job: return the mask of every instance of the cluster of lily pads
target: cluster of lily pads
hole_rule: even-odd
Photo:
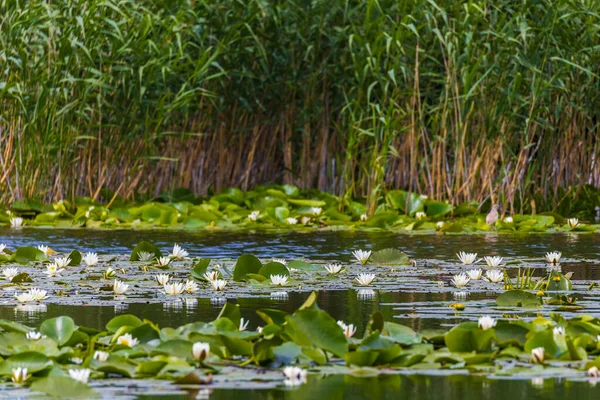
[[[498,219],[490,227],[481,213],[481,204],[474,202],[465,203],[456,206],[413,193],[400,190],[388,191],[379,206],[369,215],[364,202],[319,191],[300,191],[297,187],[289,185],[259,186],[252,191],[244,192],[238,189],[229,189],[209,198],[200,199],[188,192],[175,196],[170,196],[143,204],[131,204],[124,201],[113,201],[109,204],[103,204],[89,198],[77,197],[74,204],[66,200],[46,205],[36,201],[16,201],[0,215],[0,222],[17,229],[27,226],[37,226],[138,229],[148,228],[229,229],[389,229],[401,232],[412,231],[422,232],[461,233],[486,232],[492,230],[500,232],[593,232],[599,229],[600,225],[584,224],[576,218],[566,219],[556,213],[544,213],[537,215],[513,215]]]

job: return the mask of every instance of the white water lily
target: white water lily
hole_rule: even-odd
[[[579,226],[579,222],[578,218],[570,218],[566,220],[568,225],[571,229],[577,228],[575,227]]]
[[[352,252],[352,253],[356,260],[360,262],[364,265],[366,264],[372,253],[372,251],[369,251],[357,250]]]
[[[486,273],[485,279],[489,282],[497,283],[502,281],[504,278],[504,273],[500,270],[487,270]]]
[[[127,333],[122,335],[117,338],[117,344],[124,345],[129,347],[133,347],[137,345],[140,341],[136,338],[133,338],[131,334]]]
[[[369,217],[365,214],[362,214],[359,219],[360,219],[361,222],[366,222],[368,218]]]
[[[485,256],[484,259],[488,266],[494,268],[495,268],[499,267],[503,259],[503,257],[495,256]]]
[[[306,216],[305,216],[301,218],[301,222],[303,225],[307,225],[311,222],[311,218]]]
[[[565,331],[564,327],[562,327],[558,326],[558,327],[553,328],[553,335],[556,336],[563,336],[565,335]]]
[[[258,219],[260,215],[260,211],[253,211],[248,215],[248,219],[253,222],[254,222]]]
[[[557,264],[559,261],[562,255],[562,253],[560,252],[555,251],[551,252],[548,252],[545,256],[546,261],[553,264]]]
[[[154,276],[159,285],[163,286],[169,282],[171,278],[170,275],[166,274],[158,274]]]
[[[178,244],[174,244],[172,252],[170,253],[170,257],[171,257],[178,260],[183,260],[190,254],[185,250]]]
[[[320,207],[312,207],[312,213],[314,216],[318,216],[321,215],[322,211],[322,208]]]
[[[199,289],[199,288],[196,282],[190,280],[186,280],[184,287],[184,291],[189,294],[197,292]]]
[[[415,218],[419,220],[423,219],[428,215],[424,212],[420,211],[415,213]]]
[[[99,262],[99,258],[96,252],[87,252],[83,258],[82,256],[82,260],[88,267],[96,265]]]
[[[47,256],[51,255],[53,252],[50,248],[49,246],[43,245],[38,245],[37,248],[39,250],[45,254]]]
[[[300,385],[306,383],[307,377],[307,371],[301,368],[288,366],[283,369],[282,371],[285,377],[284,384],[287,386],[295,386]]]
[[[289,225],[294,225],[298,223],[298,219],[293,217],[289,217],[284,221]]]
[[[103,272],[103,277],[104,279],[108,279],[112,278],[116,276],[116,272],[112,267],[108,267],[104,273]]]
[[[200,342],[195,342],[192,348],[192,352],[193,358],[199,361],[202,361],[209,356],[210,352],[210,346],[208,343]]]
[[[227,282],[226,280],[218,279],[210,282],[213,289],[213,290],[218,291],[222,291],[227,284]]]
[[[598,378],[600,375],[600,370],[595,366],[593,366],[589,368],[586,373],[588,377]]]
[[[541,364],[544,362],[545,355],[545,351],[544,347],[538,347],[531,350],[531,361],[532,363]]]
[[[155,254],[151,252],[141,251],[140,250],[137,254],[138,261],[144,262],[148,262],[154,259],[155,258]]]
[[[370,285],[376,277],[375,274],[361,273],[355,279],[358,283],[359,285],[366,286]]]
[[[249,322],[250,321],[245,321],[243,317],[240,320],[239,327],[239,331],[245,331],[247,329]]]
[[[31,302],[35,301],[35,300],[32,294],[28,291],[29,292],[24,292],[20,294],[15,294],[15,299],[16,297],[17,301],[24,303]]]
[[[496,326],[497,321],[493,318],[488,316],[484,316],[479,318],[478,323],[478,327],[483,330],[487,330],[492,328]]]
[[[46,336],[41,334],[41,332],[33,331],[29,332],[27,332],[26,337],[29,340],[39,340],[43,338],[46,338]]]
[[[287,266],[288,263],[286,259],[280,258],[274,258],[273,257],[272,262],[276,262],[285,265],[283,266]]]
[[[75,380],[86,384],[87,385],[91,371],[92,370],[85,368],[81,369],[69,369],[68,372],[70,377]]]
[[[20,367],[15,369],[14,367],[12,370],[12,381],[15,383],[19,384],[23,383],[29,379],[31,375],[28,375],[28,370],[29,369]]]
[[[209,271],[211,272],[206,272],[204,275],[205,279],[210,282],[215,280],[219,279],[220,273],[217,271]]]
[[[165,267],[169,265],[172,259],[169,257],[158,257],[160,258],[156,258],[156,260],[157,264],[161,267]]]
[[[10,219],[10,224],[11,228],[15,229],[19,229],[22,228],[23,224],[23,218],[19,217],[14,217]]]
[[[325,268],[328,272],[328,273],[333,275],[337,274],[341,271],[343,267],[342,264],[338,264],[334,263],[333,264],[329,264],[325,266]]]
[[[472,280],[477,280],[481,279],[483,273],[482,269],[473,269],[466,271],[466,275]]]
[[[54,263],[50,263],[52,264],[48,264],[45,271],[43,272],[49,277],[53,277],[57,275],[61,272],[64,271],[64,268],[60,268]]]
[[[116,295],[121,295],[127,292],[129,285],[124,283],[123,282],[116,279],[115,278],[113,286],[113,290]]]
[[[477,253],[467,253],[463,251],[462,251],[457,254],[456,254],[459,259],[463,264],[468,265],[475,263],[477,257]]]
[[[454,275],[451,281],[451,282],[455,287],[460,288],[465,287],[470,282],[470,278],[465,274],[464,273],[460,273],[455,275]]]
[[[107,361],[110,355],[110,353],[103,351],[95,351],[93,358],[98,361],[104,362]]]
[[[18,268],[14,267],[7,267],[2,270],[2,273],[8,281],[12,281],[16,275],[17,276],[19,273]]]
[[[56,257],[54,261],[58,268],[64,268],[68,266],[71,262],[72,260],[68,257]]]
[[[40,289],[36,288],[31,288],[29,291],[29,292],[33,298],[34,301],[39,301],[44,300],[47,296],[47,291],[45,290]]]
[[[163,286],[165,294],[170,295],[179,295],[183,293],[186,286],[182,283],[172,283],[170,284],[168,283]]]
[[[503,221],[503,222],[508,223],[513,223],[513,218],[512,216],[508,216],[504,218]]]
[[[282,275],[271,275],[270,277],[271,283],[272,285],[281,286],[287,284],[288,280],[288,276]]]
[[[438,221],[436,224],[436,228],[439,230],[443,228],[444,224],[444,221]]]
[[[0,253],[5,253],[5,251],[7,247],[5,244],[1,244],[0,242]]]
[[[270,298],[274,300],[286,300],[289,298],[289,294],[285,291],[277,291],[275,292],[271,292],[270,294]]]
[[[355,326],[352,324],[346,325],[343,321],[339,320],[337,323],[342,329],[346,338],[347,338],[353,337],[357,330]]]

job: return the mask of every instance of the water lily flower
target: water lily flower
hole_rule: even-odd
[[[12,372],[12,381],[15,383],[19,384],[23,383],[29,379],[32,376],[28,375],[28,369],[19,367],[19,368],[14,369],[13,367]]]
[[[366,286],[370,285],[376,277],[375,274],[361,273],[355,279],[358,283],[359,285]]]
[[[0,244],[0,253],[5,253],[5,251],[7,247],[5,244]]]
[[[138,261],[144,262],[148,262],[154,259],[155,258],[155,254],[151,252],[141,251],[140,250],[137,254]]]
[[[110,355],[110,353],[103,351],[95,351],[93,358],[98,361],[104,362],[107,361]]]
[[[340,272],[343,267],[342,264],[338,264],[334,263],[332,264],[328,264],[325,268],[328,272],[330,274],[334,275]]]
[[[239,327],[239,331],[244,331],[246,330],[249,323],[249,321],[245,321],[243,317],[240,320]]]
[[[137,345],[140,341],[136,338],[133,338],[131,334],[127,333],[123,335],[122,335],[117,338],[117,344],[124,345],[129,347],[133,347]]]
[[[116,269],[115,271],[112,267],[108,267],[106,271],[103,273],[103,277],[104,279],[108,279],[112,278],[116,276]]]
[[[70,258],[66,257],[56,257],[54,261],[58,268],[64,268],[68,266],[71,262],[72,261]]]
[[[496,283],[501,282],[504,278],[504,273],[500,270],[488,270],[487,272],[486,270],[486,275],[485,279],[490,282]]]
[[[347,339],[351,337],[355,334],[357,330],[356,327],[355,328],[353,324],[346,325],[343,321],[339,320],[337,323],[342,329],[344,332],[344,334]]]
[[[307,377],[307,371],[301,368],[288,366],[283,369],[283,373],[285,377],[284,384],[287,386],[295,386],[300,385],[306,383]]]
[[[467,253],[462,251],[457,254],[457,256],[459,259],[463,264],[468,265],[472,264],[476,261],[477,255],[477,253]]]
[[[285,220],[287,225],[294,225],[298,223],[298,219],[293,217],[289,217]]]
[[[596,366],[592,366],[586,372],[589,377],[593,377],[596,378],[600,376],[600,371]]]
[[[170,275],[166,274],[159,274],[154,276],[159,285],[163,286],[169,282],[171,278]]]
[[[271,284],[273,285],[280,286],[284,286],[286,283],[287,285],[288,277],[289,276],[282,275],[272,275],[270,276]]]
[[[68,372],[70,377],[75,380],[86,384],[87,385],[91,371],[92,370],[85,368],[81,369],[69,369]]]
[[[70,360],[71,363],[79,365],[83,363],[83,359],[78,357],[72,357]]]
[[[479,318],[478,323],[478,327],[483,330],[487,330],[492,328],[496,326],[497,321],[493,318],[488,316],[484,316]]]
[[[182,260],[186,258],[189,254],[186,250],[183,249],[180,245],[176,244],[175,244],[171,253],[170,256],[171,257],[175,259]]]
[[[227,284],[227,282],[226,280],[218,279],[210,282],[213,289],[213,290],[218,291],[222,291]]]
[[[179,295],[183,293],[186,286],[182,283],[174,283],[168,284],[168,283],[163,285],[165,294],[170,295]]]
[[[285,291],[276,291],[270,293],[270,298],[274,300],[287,300],[289,297],[288,293]]]
[[[64,271],[64,268],[60,268],[54,263],[50,263],[52,264],[48,264],[45,271],[43,272],[49,277],[53,277],[57,275],[61,272]]]
[[[545,256],[546,261],[553,264],[557,264],[559,261],[563,253],[555,251],[553,252],[548,252]]]
[[[208,343],[200,342],[195,342],[192,348],[192,352],[193,358],[199,361],[202,361],[208,357],[210,353],[210,346]]]
[[[161,267],[165,267],[169,265],[172,259],[169,257],[158,257],[160,258],[156,258],[156,260],[157,264]]]
[[[31,288],[29,291],[29,292],[33,298],[34,301],[40,301],[46,298],[47,292],[48,291],[36,288]]]
[[[49,248],[51,247],[44,245],[38,245],[37,248],[39,250],[42,252],[47,256],[49,256],[55,252]]]
[[[579,226],[579,222],[578,218],[570,218],[566,220],[568,225],[571,229],[577,228],[575,227]]]
[[[220,273],[217,271],[209,271],[211,272],[206,272],[204,275],[205,279],[210,282],[215,280],[219,279]]]
[[[260,334],[262,334],[263,330],[263,327],[262,326],[258,326],[256,329],[256,332]]]
[[[481,279],[483,271],[481,270],[483,269],[472,269],[467,271],[466,270],[466,275],[472,280],[477,280]]]
[[[129,285],[124,283],[123,282],[116,279],[115,278],[113,286],[113,290],[116,295],[121,295],[128,291]]]
[[[14,277],[18,275],[19,274],[18,269],[19,268],[13,267],[7,267],[2,270],[2,274],[5,276],[8,281],[12,281]]]
[[[360,262],[364,265],[366,264],[372,253],[372,251],[369,251],[357,250],[352,252],[352,253],[356,260]]]
[[[531,350],[531,362],[533,363],[540,364],[544,363],[545,351],[544,347],[538,347]]]
[[[369,217],[365,214],[362,214],[359,219],[360,219],[361,222],[366,222],[368,218]]]
[[[426,217],[427,216],[425,212],[419,211],[420,212],[416,212],[415,216],[417,220],[420,220]]]
[[[464,287],[470,282],[470,278],[465,274],[464,273],[460,273],[453,276],[451,282],[455,287],[460,288]]]
[[[565,331],[564,327],[559,326],[554,328],[553,329],[553,335],[556,336],[563,336],[565,335]]]
[[[14,217],[10,219],[10,224],[11,228],[15,229],[19,229],[22,228],[23,224],[23,218],[19,217]]]
[[[513,218],[512,216],[508,216],[504,218],[503,221],[503,222],[508,223],[513,223]]]
[[[443,228],[444,224],[444,221],[438,221],[436,224],[436,228],[439,230]]]
[[[260,215],[260,211],[253,211],[248,215],[248,219],[253,222],[254,222],[258,219]]]
[[[322,212],[322,208],[320,207],[312,207],[312,214],[315,216],[319,216]]]
[[[196,282],[190,280],[186,280],[184,287],[184,291],[189,294],[193,293],[199,290],[199,288]]]
[[[35,300],[32,294],[28,291],[29,292],[24,292],[20,294],[15,294],[15,299],[16,297],[17,301],[24,303],[28,302],[32,302],[35,301]]]
[[[283,266],[287,266],[288,263],[286,259],[280,258],[274,258],[273,257],[272,262],[276,262],[285,265]]]
[[[494,268],[499,267],[503,259],[503,257],[495,256],[489,257],[491,256],[485,256],[484,259],[488,266]]]
[[[311,219],[312,218],[308,217],[305,216],[301,218],[301,223],[304,225],[308,225],[310,223]]]
[[[36,331],[26,332],[26,338],[30,340],[39,340],[43,338],[46,338],[46,336],[41,334],[41,333]]]
[[[96,252],[87,252],[83,258],[82,256],[82,260],[88,267],[96,265],[99,261],[99,258]]]

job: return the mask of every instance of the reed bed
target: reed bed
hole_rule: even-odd
[[[49,201],[83,194],[98,198],[105,187],[126,198],[186,187],[203,196],[234,185],[245,190],[259,183],[280,182],[329,191],[341,196],[366,197],[371,213],[389,188],[406,189],[457,204],[466,201],[501,202],[511,213],[558,209],[565,200],[577,198],[582,185],[600,186],[598,128],[600,96],[599,65],[600,3],[589,0],[458,1],[452,0],[277,0],[187,0],[79,0],[33,1],[0,0],[0,201],[34,197]]]

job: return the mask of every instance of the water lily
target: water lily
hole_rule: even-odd
[[[13,368],[12,371],[12,381],[15,383],[19,384],[23,383],[29,379],[32,376],[28,375],[28,369],[19,367],[20,368]]]
[[[485,256],[484,259],[488,266],[494,268],[495,268],[499,267],[503,259],[503,257],[495,256]]]
[[[579,222],[578,218],[570,218],[566,220],[568,225],[571,229],[577,228],[575,227],[579,226]]]
[[[270,298],[274,300],[286,300],[289,298],[289,294],[285,291],[276,291],[270,293]]]
[[[155,254],[151,252],[141,251],[140,250],[137,254],[137,257],[139,261],[144,262],[148,262],[154,259],[155,258]]]
[[[442,229],[444,225],[444,221],[438,221],[436,224],[436,226],[437,230],[441,230]]]
[[[88,383],[89,375],[90,377],[91,370],[86,368],[82,368],[84,369],[69,369],[68,372],[70,377],[75,380],[86,384]]]
[[[121,295],[127,292],[129,285],[124,283],[123,282],[116,279],[115,278],[113,286],[113,290],[116,295]]]
[[[358,283],[359,285],[366,286],[370,285],[376,277],[375,274],[361,273],[355,279]]]
[[[466,275],[472,280],[477,280],[481,279],[483,273],[482,269],[473,269],[466,271]]]
[[[271,275],[270,277],[271,283],[272,285],[281,286],[287,284],[288,278],[288,276],[282,275]]]
[[[68,266],[71,262],[72,261],[70,258],[66,257],[56,257],[54,261],[58,268],[64,268]]]
[[[55,263],[51,263],[46,266],[46,271],[43,272],[47,275],[49,276],[47,277],[53,277],[57,275],[61,272],[64,271],[64,268],[59,268]]]
[[[253,211],[248,215],[248,219],[253,222],[254,222],[258,219],[260,215],[260,211]]]
[[[558,327],[553,328],[553,335],[556,336],[563,336],[565,335],[565,331],[564,327],[562,327],[558,326]]]
[[[133,347],[137,345],[140,341],[136,338],[133,338],[131,334],[127,333],[122,335],[117,338],[117,344],[124,345],[129,347]]]
[[[178,260],[183,260],[190,254],[185,250],[178,244],[174,244],[173,249],[170,255],[170,257],[171,257]]]
[[[5,276],[8,281],[12,281],[16,275],[17,276],[19,273],[18,268],[14,267],[7,267],[2,270],[2,274]]]
[[[451,282],[455,287],[460,288],[464,287],[470,282],[470,278],[465,274],[464,273],[460,273],[455,275],[454,275],[451,281]]]
[[[298,223],[298,219],[293,217],[289,217],[284,221],[289,225],[294,225]]]
[[[165,294],[170,295],[179,295],[183,293],[186,286],[182,283],[172,283],[170,284],[168,283],[163,286]]]
[[[46,338],[46,336],[41,334],[41,332],[33,331],[26,333],[26,338],[29,340],[39,340],[43,338]]]
[[[417,212],[416,212],[415,216],[417,220],[425,219],[424,218],[428,215],[424,212],[421,211]]]
[[[478,323],[478,327],[483,330],[487,330],[492,328],[496,326],[497,321],[493,318],[488,316],[484,316],[479,318]]]
[[[112,267],[108,267],[104,273],[103,274],[103,278],[106,279],[110,279],[116,276],[116,269],[115,271]]]
[[[36,288],[31,288],[29,291],[29,292],[33,298],[34,301],[39,301],[44,300],[47,296],[47,291],[45,290],[40,289]]]
[[[0,253],[5,253],[5,251],[7,247],[5,244],[1,244],[0,242]]]
[[[596,366],[592,366],[587,370],[586,374],[590,377],[596,378],[600,376],[600,371]]]
[[[159,257],[155,259],[159,267],[167,267],[170,263],[172,259],[169,257]]]
[[[364,265],[366,264],[372,253],[372,251],[369,251],[357,250],[352,252],[352,253],[356,260],[360,262]]]
[[[508,223],[513,223],[513,218],[512,216],[508,216],[504,218],[503,221],[503,222]]]
[[[249,321],[245,321],[243,317],[240,320],[239,327],[239,331],[244,331],[246,330],[249,323]]]
[[[220,273],[217,271],[209,271],[211,272],[206,272],[204,275],[205,279],[210,282],[215,280],[219,279]]]
[[[551,252],[548,252],[545,256],[546,261],[553,264],[557,264],[559,261],[562,255],[562,253],[560,252],[555,251]]]
[[[362,214],[359,219],[360,219],[361,222],[366,222],[368,218],[369,217],[365,214]]]
[[[103,351],[95,351],[93,358],[98,361],[104,362],[107,361],[110,355],[110,353]]]
[[[322,208],[320,207],[312,207],[312,214],[315,216],[319,216],[322,212]]]
[[[459,259],[463,264],[468,265],[472,264],[476,261],[477,255],[477,253],[467,253],[462,251],[457,254],[457,256]]]
[[[500,270],[488,270],[487,272],[486,270],[486,275],[485,279],[490,282],[496,283],[500,282],[504,279],[504,275],[502,271]]]
[[[99,261],[99,258],[96,252],[87,252],[83,258],[82,256],[82,261],[89,267],[96,265]]]
[[[199,361],[202,361],[208,357],[210,353],[210,346],[208,343],[200,342],[195,342],[192,348],[192,352],[193,358]]]
[[[16,229],[21,229],[24,224],[23,218],[19,217],[14,217],[10,219],[10,224],[11,228]]]
[[[276,262],[285,265],[283,266],[287,266],[288,263],[286,259],[280,258],[274,258],[273,257],[272,262]]]
[[[184,291],[189,294],[197,292],[199,289],[199,288],[196,282],[190,280],[186,280],[184,287]]]
[[[533,363],[540,364],[544,363],[545,351],[544,347],[538,347],[531,350],[531,362]]]
[[[307,377],[307,371],[301,368],[288,366],[283,369],[283,373],[285,377],[284,384],[287,386],[295,386],[300,385],[306,383]]]
[[[338,273],[342,270],[343,267],[342,264],[338,264],[334,263],[333,264],[329,264],[325,266],[325,268],[328,272],[330,274],[334,275]]]
[[[301,222],[303,225],[307,225],[311,222],[311,218],[306,216],[305,216],[301,218]]]
[[[343,321],[340,320],[336,322],[342,329],[344,332],[345,337],[348,338],[353,337],[356,332],[356,326],[355,328],[353,324],[346,325]]]
[[[32,294],[28,291],[29,292],[24,292],[20,294],[15,294],[15,299],[16,297],[17,301],[24,303],[28,302],[32,302],[35,301],[35,300]]]
[[[226,280],[218,279],[210,282],[213,289],[213,290],[218,291],[222,291],[227,284],[227,282]]]
[[[170,275],[166,274],[158,274],[154,276],[159,285],[163,286],[169,282],[171,278]]]
[[[45,254],[47,256],[49,256],[55,252],[48,246],[44,245],[38,245],[37,248],[39,250]]]

